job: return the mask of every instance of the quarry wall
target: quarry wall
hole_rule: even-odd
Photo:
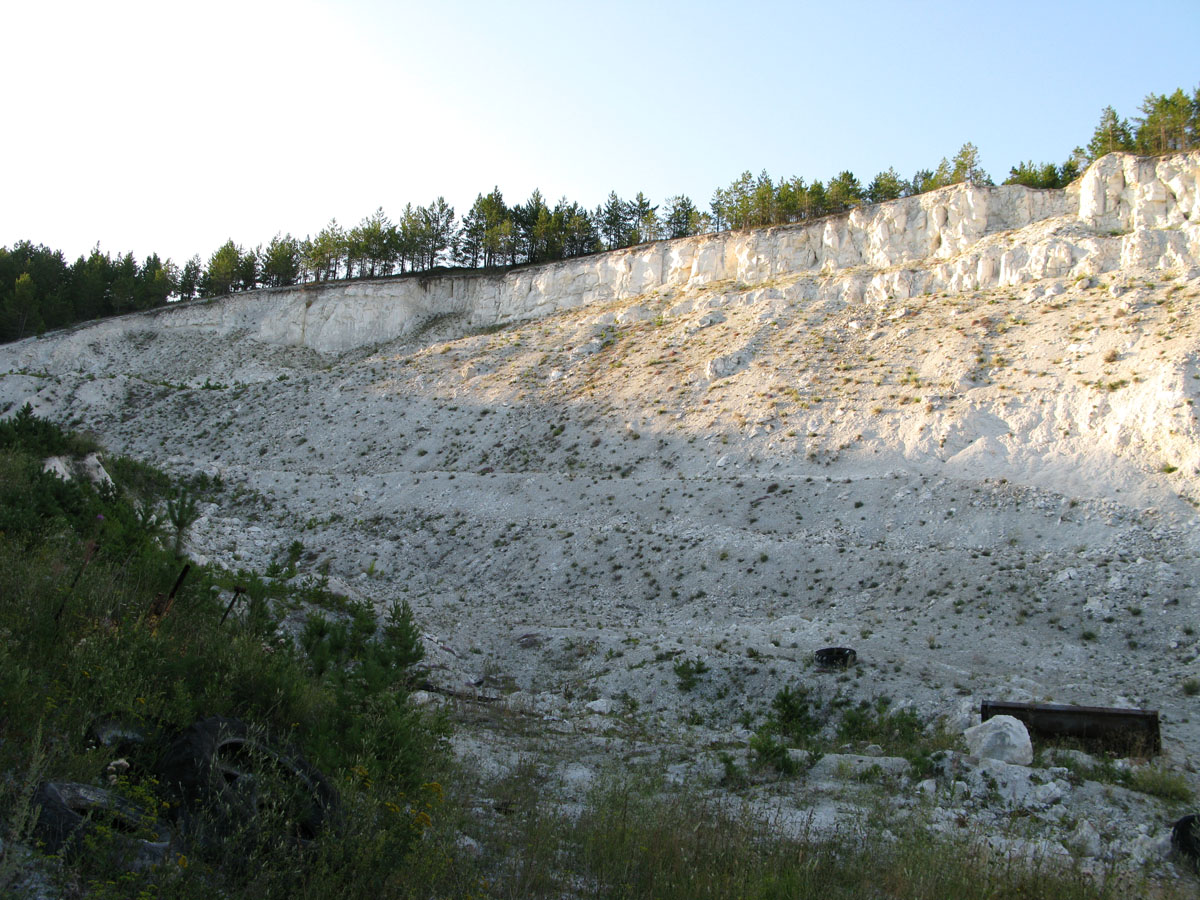
[[[776,279],[786,301],[838,298],[850,302],[876,302],[939,291],[956,292],[1021,284],[1045,278],[1093,276],[1127,266],[1192,269],[1200,264],[1200,152],[1159,158],[1113,154],[1096,161],[1079,180],[1063,190],[960,184],[913,197],[867,206],[808,224],[700,235],[498,273],[454,272],[409,278],[350,281],[268,290],[182,305],[157,312],[155,327],[239,332],[266,343],[335,353],[401,338],[436,316],[457,315],[472,329],[545,316],[558,311],[661,292],[681,292],[729,282],[748,286]],[[107,322],[109,329],[131,327],[125,319]]]

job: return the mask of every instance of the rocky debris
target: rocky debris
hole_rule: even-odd
[[[963,734],[972,755],[978,756],[1003,762],[1026,766],[1032,762],[1033,754],[1031,739],[1024,723],[1014,717],[1006,715],[998,715],[968,729]]]
[[[478,858],[483,855],[484,849],[482,844],[473,838],[465,834],[459,834],[455,841],[455,845],[458,850],[463,853],[469,858]]]
[[[948,751],[939,763],[939,770],[951,789],[951,793],[962,791],[967,799],[982,803],[999,802],[1010,808],[1036,809],[1044,810],[1063,800],[1070,789],[1065,769],[1037,770],[1023,764],[1012,764],[985,757],[976,760]]]
[[[1090,754],[1074,748],[1058,748],[1050,747],[1043,754],[1043,759],[1047,764],[1071,767],[1079,769],[1092,769],[1099,764],[1098,760]]]
[[[559,775],[564,790],[569,797],[584,798],[596,779],[595,773],[585,765],[576,762],[567,764],[562,770]]]
[[[98,487],[109,488],[113,487],[113,481],[104,467],[97,453],[91,453],[84,457],[79,464],[83,472],[90,482]]]

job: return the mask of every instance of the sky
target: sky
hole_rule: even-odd
[[[580,2],[317,0],[209,0],[203,4],[141,0],[41,0],[7,5],[0,77],[6,88],[0,162],[8,180],[0,196],[0,247],[25,239],[63,251],[69,261],[92,250],[205,261],[228,238],[247,248],[266,243],[277,233],[314,234],[333,218],[348,228],[381,207],[395,220],[406,203],[425,205],[442,195],[462,216],[477,196],[498,186],[511,206],[538,188],[551,203],[563,196],[594,209],[611,191],[628,200],[641,190],[656,204],[682,193],[706,209],[713,191],[747,171],[825,180],[848,168],[864,183],[889,166],[907,178],[972,142],[997,184],[1021,160],[1061,162],[1090,136],[1106,104],[1132,119],[1145,96],[1199,85],[1200,1],[964,3],[960,0],[863,2]]]

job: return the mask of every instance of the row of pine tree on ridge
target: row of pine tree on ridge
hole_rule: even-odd
[[[441,196],[425,207],[407,204],[395,222],[381,208],[348,230],[333,220],[318,233],[301,239],[279,233],[266,244],[246,249],[229,239],[204,261],[197,254],[180,266],[153,253],[139,264],[132,254],[112,256],[98,248],[69,265],[61,252],[26,240],[0,250],[0,341],[11,341],[77,322],[164,305],[173,300],[338,279],[379,277],[452,265],[474,268],[518,265],[575,257],[667,238],[808,221],[859,206],[915,195],[959,182],[994,183],[979,164],[977,147],[968,142],[952,157],[903,179],[893,168],[878,173],[865,187],[851,171],[843,171],[826,182],[795,177],[773,179],[765,170],[757,178],[748,171],[713,193],[706,210],[681,194],[655,205],[640,192],[630,201],[612,192],[594,211],[564,197],[551,206],[537,189],[525,203],[509,206],[498,187],[478,197],[461,220]],[[1003,183],[1058,189],[1076,178],[1088,163],[1110,152],[1123,151],[1154,155],[1200,148],[1200,86],[1189,95],[1180,88],[1168,95],[1148,94],[1132,123],[1106,106],[1087,146],[1076,147],[1062,164],[1023,162],[1013,167]]]

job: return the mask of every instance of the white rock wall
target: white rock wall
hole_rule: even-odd
[[[156,311],[155,327],[236,332],[266,343],[335,353],[400,338],[436,315],[462,315],[465,327],[480,327],[540,317],[559,311],[666,290],[684,291],[726,281],[752,285],[772,278],[787,281],[787,302],[834,298],[850,302],[878,302],[933,291],[960,292],[995,286],[1013,286],[1050,277],[1090,276],[1124,267],[1191,269],[1200,264],[1200,152],[1157,159],[1114,154],[1095,162],[1080,180],[1064,190],[1035,190],[1017,186],[981,187],[964,184],[853,211],[810,224],[696,236],[496,274],[458,273],[399,279],[345,282],[257,292]],[[89,331],[145,329],[138,316],[91,325]],[[1018,241],[1011,238],[1014,229],[1024,229]]]
[[[1126,230],[1144,228],[1178,228],[1188,223],[1195,224],[1198,205],[1198,181],[1200,177],[1200,152],[1160,158],[1141,158],[1126,154],[1112,154],[1096,161],[1086,172],[1080,182],[1078,217],[1081,222],[1098,229]]]

